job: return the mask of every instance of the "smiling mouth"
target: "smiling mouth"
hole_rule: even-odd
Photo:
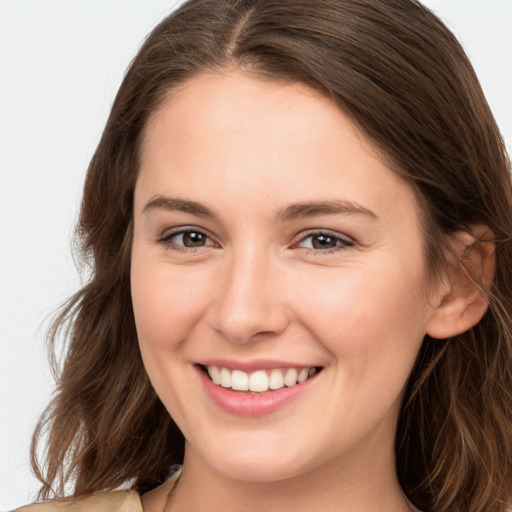
[[[212,382],[221,387],[235,391],[257,393],[263,393],[288,387],[292,387],[302,383],[320,372],[322,367],[305,367],[277,368],[269,370],[259,370],[249,373],[241,370],[211,365],[206,366],[200,365],[201,369],[207,374]]]

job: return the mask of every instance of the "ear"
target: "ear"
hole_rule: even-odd
[[[459,231],[449,235],[448,245],[450,249],[447,268],[444,278],[434,305],[434,310],[427,324],[427,334],[432,338],[445,339],[467,331],[481,320],[487,309],[490,290],[495,274],[495,247],[494,236],[490,229],[484,225],[478,224],[470,226],[466,231]]]

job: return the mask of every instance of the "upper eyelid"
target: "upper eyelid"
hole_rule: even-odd
[[[213,240],[215,239],[208,230],[206,230],[197,226],[177,226],[179,227],[165,229],[159,237],[159,239],[164,240],[173,236],[189,232],[197,232],[202,234]]]
[[[340,240],[354,244],[356,240],[350,236],[333,230],[327,229],[318,228],[316,229],[311,229],[301,233],[295,237],[293,244],[295,244],[311,236],[318,235],[325,235],[340,239]]]

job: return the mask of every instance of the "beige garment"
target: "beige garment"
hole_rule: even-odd
[[[66,499],[56,500],[24,506],[12,512],[143,512],[139,494],[133,490],[118,490],[89,496],[77,500]]]
[[[25,506],[16,509],[10,512],[143,512],[140,496],[135,490],[115,490],[114,491],[99,493],[87,496],[77,499],[72,498],[52,500]],[[160,494],[167,496],[173,492],[181,473],[181,466],[177,465],[171,468],[172,474],[171,478],[155,489],[147,494]]]

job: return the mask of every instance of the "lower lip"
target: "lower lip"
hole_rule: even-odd
[[[318,375],[316,374],[305,381],[290,387],[286,387],[276,390],[272,390],[262,393],[240,392],[214,384],[202,369],[197,368],[203,387],[213,402],[226,412],[237,415],[246,416],[262,416],[270,414],[276,411],[290,402],[297,398],[309,388],[313,383]]]

